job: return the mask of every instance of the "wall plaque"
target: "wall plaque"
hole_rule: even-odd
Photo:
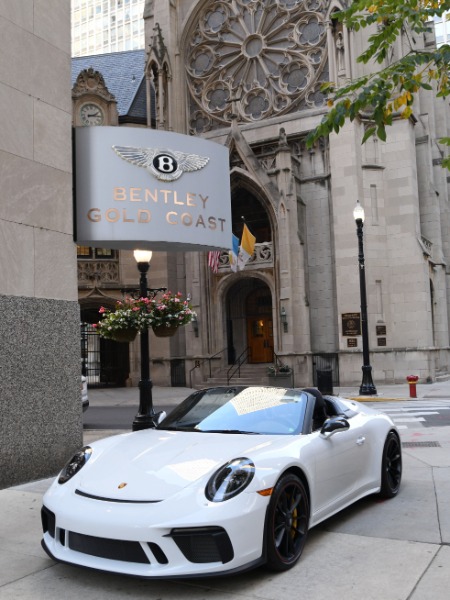
[[[381,338],[377,338],[378,346],[386,346],[386,338],[384,337],[379,337]]]
[[[361,335],[361,326],[360,313],[344,313],[341,315],[342,319],[342,335],[352,337],[356,336]]]
[[[357,338],[347,338],[347,347],[358,347],[358,342]]]
[[[376,328],[376,335],[379,336],[385,336],[386,334],[386,325],[377,325]]]

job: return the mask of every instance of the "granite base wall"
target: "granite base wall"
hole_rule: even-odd
[[[70,457],[82,444],[82,411],[80,395],[80,354],[79,307],[78,302],[6,296],[0,296],[0,488],[55,475]]]
[[[402,349],[393,349],[389,351],[370,350],[370,363],[372,367],[372,375],[375,386],[404,383],[408,375],[419,375],[419,382],[423,383],[435,381],[438,374],[449,373],[450,357],[450,348],[404,348]],[[340,352],[339,359],[340,385],[349,385],[360,384],[362,376],[362,353],[352,353]]]

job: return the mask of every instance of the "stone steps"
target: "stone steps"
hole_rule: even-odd
[[[239,377],[237,371],[228,383],[227,376],[228,368],[219,371],[211,377],[200,383],[195,385],[195,389],[202,389],[207,387],[211,387],[231,385],[269,385],[269,380],[267,374],[267,369],[268,365],[253,365],[245,364],[240,369],[240,375]]]

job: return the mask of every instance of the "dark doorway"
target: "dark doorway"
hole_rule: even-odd
[[[248,363],[267,363],[273,361],[273,331],[271,291],[265,282],[257,278],[248,277],[235,283],[229,290],[227,296],[227,342],[229,363],[232,363],[242,355],[248,353]]]
[[[274,347],[273,336],[272,303],[269,287],[265,286],[259,288],[247,296],[246,303],[247,333],[247,341],[249,349],[249,363],[264,363],[273,362],[273,351]]]
[[[129,362],[129,343],[121,343],[101,338],[95,330],[94,323],[98,322],[98,309],[81,310],[81,357],[82,373],[87,377],[88,387],[105,387],[109,386],[120,387],[124,387],[130,371]]]

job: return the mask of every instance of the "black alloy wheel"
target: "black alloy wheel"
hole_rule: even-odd
[[[383,451],[382,460],[381,487],[379,495],[383,498],[391,498],[397,495],[400,487],[402,472],[402,464],[401,443],[396,433],[391,431],[388,435],[386,439]]]
[[[309,499],[303,483],[296,475],[288,473],[280,478],[273,490],[268,510],[265,536],[267,563],[268,567],[277,571],[283,571],[293,567],[300,557],[306,541],[309,521]]]

